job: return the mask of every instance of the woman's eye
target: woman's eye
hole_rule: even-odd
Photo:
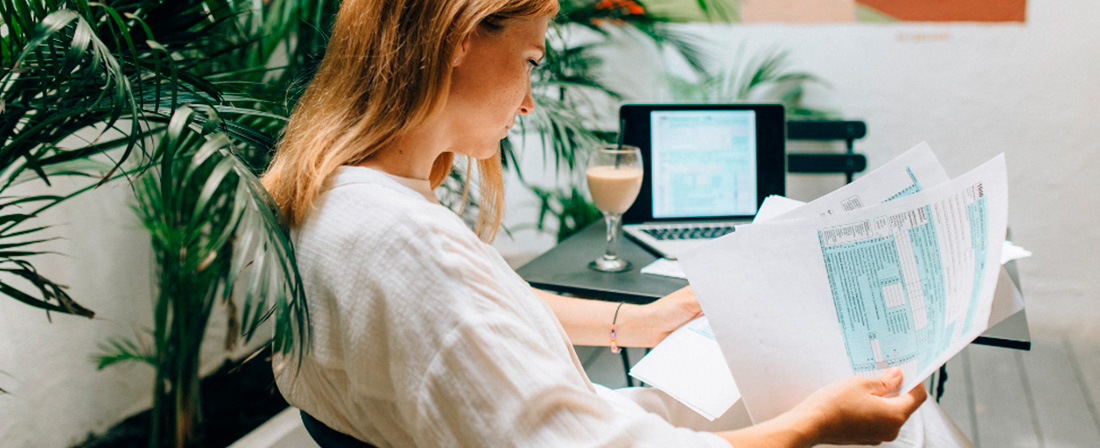
[[[541,65],[540,64],[537,60],[533,59],[528,59],[528,63],[531,69],[537,68]]]

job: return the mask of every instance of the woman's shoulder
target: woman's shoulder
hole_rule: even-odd
[[[354,167],[342,167],[333,177],[327,185],[310,217],[330,225],[334,221],[348,220],[356,223],[356,228],[399,225],[405,227],[449,225],[462,224],[453,212],[437,203],[428,200],[418,192],[373,169]]]
[[[343,248],[368,246],[375,249],[393,246],[407,246],[411,241],[421,245],[442,239],[447,240],[476,241],[477,237],[453,211],[436,203],[430,202],[419,193],[374,170],[363,168],[345,168],[338,171],[318,200],[314,208],[297,232],[298,245],[334,245]]]

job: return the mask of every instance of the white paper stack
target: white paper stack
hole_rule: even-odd
[[[921,144],[861,179],[808,204],[780,197],[767,198],[754,223],[685,255],[679,264],[692,284],[713,327],[714,341],[701,336],[697,320],[670,335],[632,370],[631,375],[665,391],[708,418],[718,417],[742,395],[754,422],[771,418],[789,409],[818,388],[853,374],[873,376],[894,365],[905,373],[904,391],[911,389],[990,326],[1023,308],[1022,297],[999,264],[1031,253],[1003,240],[1008,201],[1003,155],[954,180],[950,181],[927,145]],[[675,267],[659,266],[662,272],[675,272]]]

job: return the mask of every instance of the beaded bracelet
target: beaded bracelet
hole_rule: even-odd
[[[620,353],[622,349],[618,346],[617,341],[615,327],[617,320],[617,316],[621,308],[625,302],[620,302],[616,309],[611,326],[610,333],[610,348],[612,353]]]

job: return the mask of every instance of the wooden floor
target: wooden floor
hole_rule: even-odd
[[[1034,334],[1031,352],[972,345],[947,364],[948,378],[940,404],[956,423],[979,448],[1026,448],[1100,447],[1100,343],[1072,340],[1063,336]],[[578,354],[593,381],[613,388],[626,386],[622,360],[605,348],[577,347]],[[635,362],[645,354],[641,349],[630,349],[630,361]]]

